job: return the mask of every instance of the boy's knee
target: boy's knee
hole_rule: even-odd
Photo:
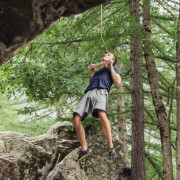
[[[74,117],[73,116],[72,120],[73,126],[74,124],[74,127],[77,122],[76,118]]]
[[[108,120],[105,112],[103,111],[99,111],[98,114],[99,119],[100,117],[101,122],[107,121]]]
[[[75,114],[72,119],[72,122],[74,126],[78,125],[80,123],[81,119],[82,118],[78,117],[79,116]]]

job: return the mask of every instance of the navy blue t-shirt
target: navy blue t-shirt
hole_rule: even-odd
[[[107,89],[108,93],[109,92],[111,87],[113,83],[113,80],[111,76],[111,71],[109,67],[105,67],[95,72],[95,74],[93,76],[89,85],[85,91],[85,93],[89,91],[90,90],[97,88],[103,89]],[[121,74],[119,68],[116,66],[114,66],[114,69],[116,73]]]

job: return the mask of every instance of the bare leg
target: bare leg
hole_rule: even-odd
[[[109,149],[110,148],[114,147],[113,146],[112,139],[111,131],[111,127],[108,119],[107,118],[106,113],[102,110],[98,110],[98,115],[101,121],[102,127],[103,132],[108,142]]]
[[[72,121],[76,131],[78,137],[80,141],[81,146],[81,150],[83,151],[87,150],[87,144],[85,136],[85,131],[83,126],[81,122],[81,116],[78,116],[80,115],[76,113],[73,118]]]

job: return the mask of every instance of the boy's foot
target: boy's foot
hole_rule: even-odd
[[[82,160],[84,158],[89,154],[90,154],[91,150],[89,148],[85,151],[80,151],[78,158],[78,161]]]
[[[116,156],[116,152],[114,148],[109,148],[109,158],[112,159],[116,158],[117,154]]]

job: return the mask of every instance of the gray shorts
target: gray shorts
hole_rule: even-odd
[[[107,110],[108,92],[106,89],[96,89],[98,88],[89,91],[85,94],[80,102],[77,107],[73,114],[78,113],[82,118],[83,121],[87,116],[88,114],[92,112],[92,116],[97,117],[98,117],[98,110],[102,110],[106,112]]]

